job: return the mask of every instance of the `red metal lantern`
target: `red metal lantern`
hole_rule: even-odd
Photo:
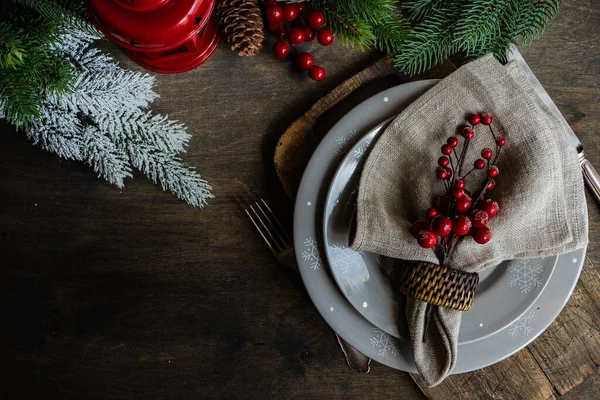
[[[217,20],[212,16],[216,0],[87,0],[88,12],[92,21],[105,36],[118,45],[126,49],[129,56],[137,63],[150,70],[162,73],[179,73],[193,69],[208,59],[217,48],[220,38],[217,31]]]

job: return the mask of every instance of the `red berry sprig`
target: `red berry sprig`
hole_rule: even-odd
[[[307,12],[304,2],[290,3],[277,2],[274,0],[265,0],[263,3],[265,8],[264,12],[268,25],[268,31],[280,34],[280,39],[273,45],[273,53],[276,58],[281,59],[286,58],[293,49],[296,56],[296,65],[299,69],[308,71],[308,76],[315,81],[322,81],[326,76],[326,69],[314,64],[314,58],[312,54],[299,51],[296,46],[306,42],[311,42],[316,38],[319,44],[323,46],[328,46],[334,42],[334,36],[330,29],[323,27],[325,23],[325,16],[321,11],[315,10]],[[292,26],[286,29],[286,21],[292,25],[295,21],[297,26]]]
[[[414,223],[411,229],[412,235],[416,238],[419,245],[424,248],[432,248],[437,245],[441,250],[440,259],[442,266],[446,264],[459,240],[467,235],[471,235],[476,243],[485,244],[491,240],[492,236],[491,230],[487,226],[489,221],[496,216],[499,211],[499,204],[485,195],[496,187],[495,179],[501,172],[495,164],[502,148],[506,143],[506,139],[496,135],[492,127],[493,116],[488,113],[470,115],[467,119],[467,124],[459,129],[463,144],[461,150],[458,149],[460,142],[459,137],[451,136],[441,147],[441,156],[437,159],[436,177],[443,181],[446,194],[437,198],[436,206],[426,209],[426,216],[429,221],[421,220]],[[475,129],[479,126],[487,126],[495,144],[495,151],[487,147],[480,151],[481,158],[475,160],[472,168],[464,174],[466,156],[471,141],[475,136]],[[474,198],[470,191],[466,189],[468,176],[476,170],[482,170],[487,178]]]

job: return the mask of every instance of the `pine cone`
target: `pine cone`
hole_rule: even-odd
[[[263,31],[263,21],[261,11],[258,5],[258,0],[219,0],[217,8],[217,12],[220,28],[227,41],[232,44],[231,49],[238,52],[239,56],[254,56],[262,47],[262,42],[264,38]]]

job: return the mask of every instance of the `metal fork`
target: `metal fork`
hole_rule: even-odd
[[[245,210],[250,219],[279,263],[294,269],[298,273],[298,266],[290,238],[285,230],[270,208],[262,198]],[[361,353],[341,338],[338,334],[334,332],[349,367],[353,370],[360,372],[369,372],[370,368],[370,358]]]
[[[247,208],[245,211],[264,240],[272,253],[279,263],[298,271],[298,267],[294,252],[290,238],[285,230],[270,208],[263,199],[250,206],[250,212]]]

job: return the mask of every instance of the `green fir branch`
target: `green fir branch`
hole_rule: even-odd
[[[428,17],[437,12],[448,4],[452,0],[410,0],[402,2],[402,8],[407,11],[409,20],[412,21],[420,21]]]
[[[34,11],[17,5],[8,6],[5,2],[0,9],[0,97],[2,100],[3,112],[9,122],[19,128],[23,128],[41,116],[41,107],[44,96],[49,94],[58,95],[71,91],[74,78],[74,71],[65,59],[55,50],[54,46],[59,40],[60,35],[64,32],[60,24],[42,17]]]
[[[391,54],[396,53],[402,46],[410,33],[411,27],[409,22],[402,16],[398,10],[395,10],[376,23],[373,23],[372,28],[375,38],[375,47],[379,50]]]
[[[37,11],[42,16],[47,19],[59,22],[64,25],[94,34],[97,34],[97,30],[89,20],[86,12],[85,5],[83,0],[12,0],[13,2],[30,8]]]

